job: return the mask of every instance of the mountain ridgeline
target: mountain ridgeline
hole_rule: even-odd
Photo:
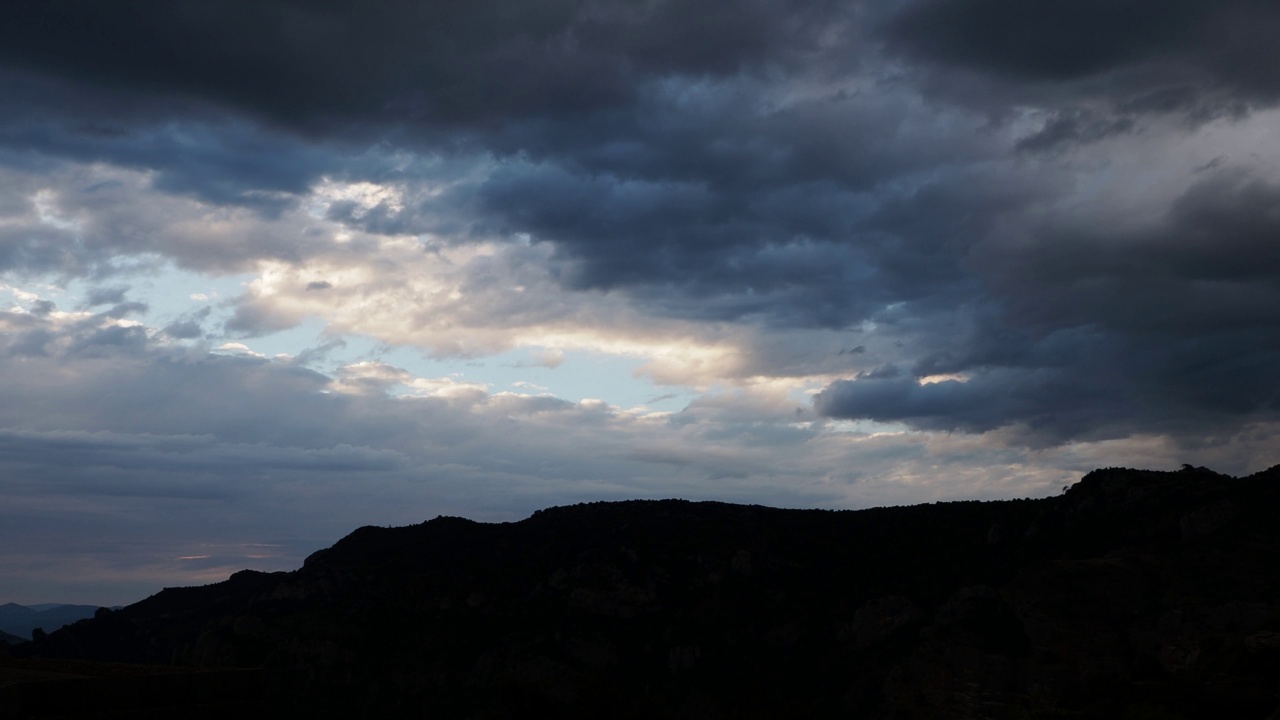
[[[488,525],[448,516],[403,528],[362,527],[290,573],[240,572],[212,586],[167,589],[141,602],[76,623],[9,652],[33,662],[138,663],[190,669],[246,669],[214,702],[228,711],[258,705],[325,716],[480,718],[528,717],[717,718],[838,717],[893,718],[1280,718],[1280,470],[1279,466],[1242,479],[1188,466],[1177,473],[1111,469],[1092,472],[1060,496],[1035,500],[949,503],[852,511],[792,510],[679,500],[594,503],[548,509],[520,522]],[[19,700],[30,717],[53,695],[29,691]]]
[[[20,640],[31,639],[33,631],[50,632],[63,626],[94,615],[99,607],[88,605],[56,604],[34,607],[28,607],[12,603],[0,604],[0,632]]]

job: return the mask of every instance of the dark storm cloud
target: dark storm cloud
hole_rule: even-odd
[[[1041,152],[1078,144],[1092,143],[1110,136],[1128,132],[1134,129],[1136,121],[1132,114],[1121,114],[1117,115],[1101,114],[1078,108],[1070,108],[1054,112],[1047,120],[1043,128],[1019,141],[1016,146],[1019,151]]]
[[[634,90],[636,77],[667,74],[718,75],[798,61],[839,12],[837,4],[817,2],[803,7],[763,0],[726,6],[716,2],[592,3],[564,0],[521,5],[493,0],[459,3],[400,0],[261,1],[237,0],[212,4],[135,0],[106,5],[18,0],[0,10],[0,61],[13,68],[85,84],[168,98],[215,102],[287,125],[315,129],[360,120],[457,124],[499,122],[515,117],[585,110],[623,102]]]
[[[1216,14],[1214,4],[1192,0],[1177,0],[1155,4],[1138,0],[1081,0],[1069,3],[1004,0],[927,0],[915,3],[896,20],[896,29],[903,41],[924,54],[945,61],[1022,78],[1060,81],[1101,72],[1173,51],[1203,32],[1204,23]]]
[[[989,378],[985,376],[964,382],[949,380],[922,385],[913,377],[875,378],[871,376],[855,381],[837,381],[815,397],[815,409],[824,416],[864,418],[883,422],[904,421],[916,427],[937,430],[987,431],[1005,425],[1011,416],[1024,416],[1029,412],[1039,412],[1045,395],[1054,395],[1051,386],[1055,378],[1037,378],[1004,373],[997,377]]]
[[[274,131],[231,117],[211,106],[198,113],[144,96],[133,96],[135,104],[117,111],[100,97],[102,88],[86,89],[47,79],[22,76],[8,81],[9,94],[5,109],[0,111],[0,147],[15,151],[8,164],[19,164],[29,159],[20,153],[39,152],[79,162],[103,162],[134,169],[154,171],[153,186],[165,192],[193,196],[212,204],[249,206],[270,215],[289,207],[292,195],[305,191],[313,179],[334,166],[334,151],[283,132]]]
[[[963,216],[979,219],[962,263],[986,285],[965,316],[972,326],[958,337],[938,341],[895,376],[881,372],[834,383],[814,399],[817,412],[834,417],[897,421],[922,429],[982,431],[1018,424],[1041,444],[1161,431],[1188,443],[1233,433],[1280,416],[1280,383],[1272,370],[1280,360],[1280,268],[1275,251],[1277,188],[1273,180],[1221,157],[1198,170],[1205,174],[1148,222],[1125,222],[1085,203],[1061,212],[1030,211],[1040,199],[1071,196],[1072,189],[1048,185],[968,215],[938,202],[917,205],[913,214],[938,228]],[[1022,154],[1059,153],[1131,133],[1151,132],[1148,119],[1173,114],[1193,126],[1221,117],[1239,121],[1280,99],[1280,76],[1272,34],[1280,24],[1280,7],[1262,2],[1199,3],[1090,2],[1070,3],[929,0],[912,4],[889,24],[890,47],[919,63],[923,89],[934,97],[985,110],[998,119],[1021,106],[1040,107],[1043,126],[1017,141]],[[967,379],[920,384],[919,378],[950,373]]]
[[[828,416],[905,422],[921,428],[978,431],[1014,424],[1029,426],[1046,442],[1160,431],[1188,438],[1211,427],[1227,433],[1250,423],[1280,417],[1280,331],[1280,258],[1274,238],[1280,237],[1280,186],[1239,171],[1221,171],[1190,186],[1157,222],[1136,230],[1109,229],[1094,220],[1052,217],[1003,244],[995,241],[977,247],[971,259],[995,291],[970,334],[954,347],[919,358],[909,376],[841,381],[831,385],[815,400],[818,411]],[[917,377],[958,373],[970,379],[920,385]]]
[[[961,167],[996,149],[994,138],[977,135],[977,121],[964,117],[943,120],[891,89],[854,99],[835,92],[777,109],[758,98],[775,90],[764,84],[733,88],[688,87],[681,101],[657,91],[628,117],[604,116],[575,127],[586,131],[572,145],[557,128],[538,135],[541,162],[504,164],[476,190],[477,210],[498,233],[526,233],[534,240],[554,243],[561,257],[575,261],[562,277],[571,288],[630,288],[637,298],[683,296],[697,299],[673,314],[722,319],[761,316],[781,324],[839,326],[857,322],[878,305],[932,294],[944,296],[964,281],[955,263],[982,220],[979,210],[1005,200],[994,197],[1014,183],[999,179],[988,187],[935,170],[938,166]],[[917,232],[932,217],[943,232]],[[1026,197],[1037,183],[1024,183],[1016,193]],[[666,91],[679,97],[680,86]]]
[[[1190,338],[1147,336],[1140,341],[1094,330],[1066,331],[1005,348],[1004,364],[947,363],[948,367],[966,367],[968,381],[946,380],[921,385],[911,373],[874,373],[852,381],[837,381],[815,397],[815,409],[824,416],[905,423],[919,429],[978,432],[1014,425],[1027,429],[1032,444],[1053,445],[1073,440],[1101,440],[1145,433],[1166,433],[1182,441],[1217,434],[1229,436],[1252,422],[1274,420],[1280,412],[1280,391],[1272,373],[1280,359],[1280,345],[1273,333],[1221,332]],[[1066,341],[1072,344],[1061,355],[1054,354]]]
[[[1157,112],[1182,112],[1195,120],[1242,111],[1250,105],[1271,105],[1280,99],[1280,53],[1273,39],[1280,30],[1280,7],[1267,0],[1229,0],[1222,2],[1187,0],[1153,3],[1142,0],[1084,0],[1066,3],[1049,0],[923,0],[911,4],[888,24],[887,36],[894,48],[943,70],[963,68],[1004,81],[1003,90],[1021,101],[1057,98],[1060,103],[1089,98],[1111,100],[1121,123],[1129,116]]]
[[[1280,16],[1275,4],[1264,0],[1230,0],[1208,3],[1197,0],[1171,0],[1155,4],[1139,0],[1084,0],[1063,4],[1048,0],[1021,2],[1013,0],[924,0],[912,5],[893,22],[896,37],[916,50],[930,57],[1018,78],[1064,81],[1150,61],[1178,60],[1192,66],[1215,69],[1242,87],[1275,90],[1278,76],[1274,63],[1244,61],[1274,59],[1276,50],[1268,38]]]
[[[1280,220],[1280,184],[1240,169],[1226,168],[1199,180],[1174,199],[1157,220],[1136,228],[1110,227],[1098,218],[1054,214],[1025,229],[1022,237],[992,238],[975,248],[971,259],[995,289],[1011,298],[1011,312],[1023,323],[1056,326],[1093,324],[1124,333],[1165,332],[1201,333],[1232,327],[1270,329],[1280,323]],[[1026,235],[1037,239],[1026,243]]]

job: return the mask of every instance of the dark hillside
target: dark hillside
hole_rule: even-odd
[[[1280,705],[1280,467],[1240,480],[1188,467],[1178,473],[1096,470],[1059,497],[1038,500],[954,503],[840,512],[670,501],[599,503],[548,509],[518,523],[486,524],[445,517],[405,528],[361,528],[290,573],[241,572],[214,586],[169,589],[120,611],[106,611],[13,651],[27,656],[209,668],[257,668],[268,688],[258,701],[330,716],[524,717],[539,710],[556,717],[1185,718],[1268,718]]]
[[[82,605],[55,604],[33,608],[11,603],[0,605],[0,631],[17,636],[25,640],[31,639],[33,630],[40,629],[46,632],[51,632],[63,626],[94,615],[98,606]]]

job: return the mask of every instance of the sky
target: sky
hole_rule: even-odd
[[[360,525],[405,525],[444,515],[510,522],[540,508],[586,501],[675,497],[791,507],[840,508],[1053,495],[1096,466],[1175,469],[1185,462],[1240,476],[1280,463],[1280,51],[1280,6],[1269,0],[742,0],[546,0],[542,2],[409,0],[6,0],[0,10],[0,601],[127,604],[167,587],[217,582],[238,569],[289,570]]]

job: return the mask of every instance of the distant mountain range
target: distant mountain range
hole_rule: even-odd
[[[2,701],[33,716],[102,712],[126,718],[121,700],[167,708],[202,708],[208,717],[251,710],[318,717],[557,718],[1140,718],[1174,720],[1280,718],[1280,471],[1280,466],[1242,479],[1190,467],[1174,473],[1109,468],[1091,473],[1060,496],[1036,500],[949,503],[855,511],[790,510],[673,500],[596,503],[548,509],[517,523],[487,524],[445,517],[403,528],[364,527],[287,573],[240,572],[213,586],[168,589],[134,605],[85,620],[10,650],[13,672],[64,672],[67,693],[48,680],[23,696],[16,681]],[[112,663],[152,663],[155,675]],[[113,683],[89,683],[88,676],[119,678]]]
[[[92,617],[99,607],[90,605],[56,604],[43,604],[28,606],[11,603],[0,605],[0,631],[17,636],[25,640],[31,640],[33,630],[40,629],[46,632],[51,632],[76,621]]]

